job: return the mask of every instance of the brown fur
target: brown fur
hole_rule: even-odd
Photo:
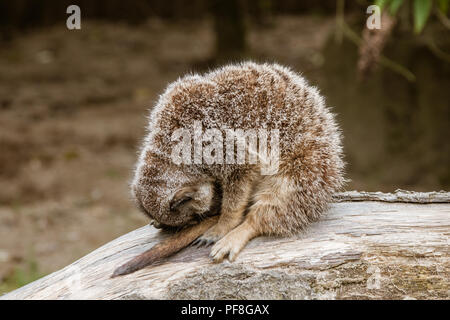
[[[343,174],[344,163],[342,157],[341,135],[333,115],[316,88],[312,87],[302,77],[288,69],[276,64],[259,64],[248,62],[237,65],[230,65],[203,75],[189,75],[171,84],[160,98],[150,117],[149,132],[143,146],[132,185],[132,191],[138,205],[153,219],[163,226],[180,227],[196,223],[204,217],[217,213],[212,208],[217,201],[217,184],[221,191],[221,207],[217,210],[220,215],[218,222],[204,233],[199,239],[200,243],[215,243],[211,251],[212,259],[220,261],[227,256],[232,261],[250,239],[262,235],[291,235],[299,232],[311,222],[317,220],[325,211],[333,193],[341,187],[345,181]],[[190,164],[174,164],[170,157],[174,143],[170,136],[176,129],[192,127],[193,121],[202,121],[203,129],[214,128],[240,128],[245,130],[255,128],[280,129],[280,160],[278,173],[271,175],[260,175],[260,164],[228,164],[224,165]],[[180,235],[173,241],[189,242],[190,237],[185,239]],[[173,206],[181,198],[181,204]]]
[[[132,259],[115,270],[112,277],[115,277],[128,274],[134,272],[163,259],[177,252],[186,247],[190,244],[218,221],[218,216],[210,217],[204,220],[200,223],[189,228],[186,228],[170,237],[164,241],[154,246],[150,249]]]

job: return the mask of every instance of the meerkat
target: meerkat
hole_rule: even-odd
[[[156,227],[183,229],[178,238],[169,239],[156,256],[163,256],[160,251],[174,252],[193,242],[199,245],[212,245],[210,256],[217,263],[227,257],[232,262],[251,239],[264,235],[290,236],[298,233],[325,212],[333,194],[345,184],[342,142],[342,136],[334,115],[317,89],[309,84],[303,77],[286,67],[277,64],[245,62],[238,64],[230,65],[202,74],[191,74],[183,77],[168,86],[151,112],[147,135],[142,147],[131,186],[132,194],[137,206],[151,219]],[[279,138],[279,156],[277,160],[277,170],[269,174],[262,174],[262,162],[209,164],[190,160],[184,163],[174,163],[172,153],[177,142],[173,138],[173,133],[180,128],[191,128],[200,121],[204,129],[278,130]],[[153,261],[149,257],[144,255],[141,260]],[[145,263],[133,262],[142,267]],[[128,265],[128,271],[136,269]]]

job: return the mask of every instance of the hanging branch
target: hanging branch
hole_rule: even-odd
[[[388,58],[381,54],[380,54],[378,63],[383,66],[399,74],[409,81],[413,83],[416,79],[415,75],[409,70],[405,67],[398,63]],[[342,30],[345,37],[346,37],[355,44],[360,47],[363,41],[347,24],[344,20],[342,23]]]

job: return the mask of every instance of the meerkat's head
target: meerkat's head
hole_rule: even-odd
[[[155,220],[154,225],[158,227],[178,227],[195,224],[203,218],[217,213],[219,197],[217,193],[217,187],[211,179],[184,172],[180,167],[158,159],[153,159],[137,167],[134,180],[132,184],[132,195],[137,205],[150,219]]]

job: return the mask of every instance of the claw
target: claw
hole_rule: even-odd
[[[162,226],[159,222],[155,221],[154,220],[153,226],[158,229],[161,229],[162,227]]]
[[[149,221],[149,225],[159,229],[160,227],[161,229],[161,224],[155,220],[153,219],[152,219]]]
[[[191,243],[191,246],[201,247],[206,246],[204,247],[208,247],[214,244],[217,241],[210,239],[199,238],[197,239]]]

